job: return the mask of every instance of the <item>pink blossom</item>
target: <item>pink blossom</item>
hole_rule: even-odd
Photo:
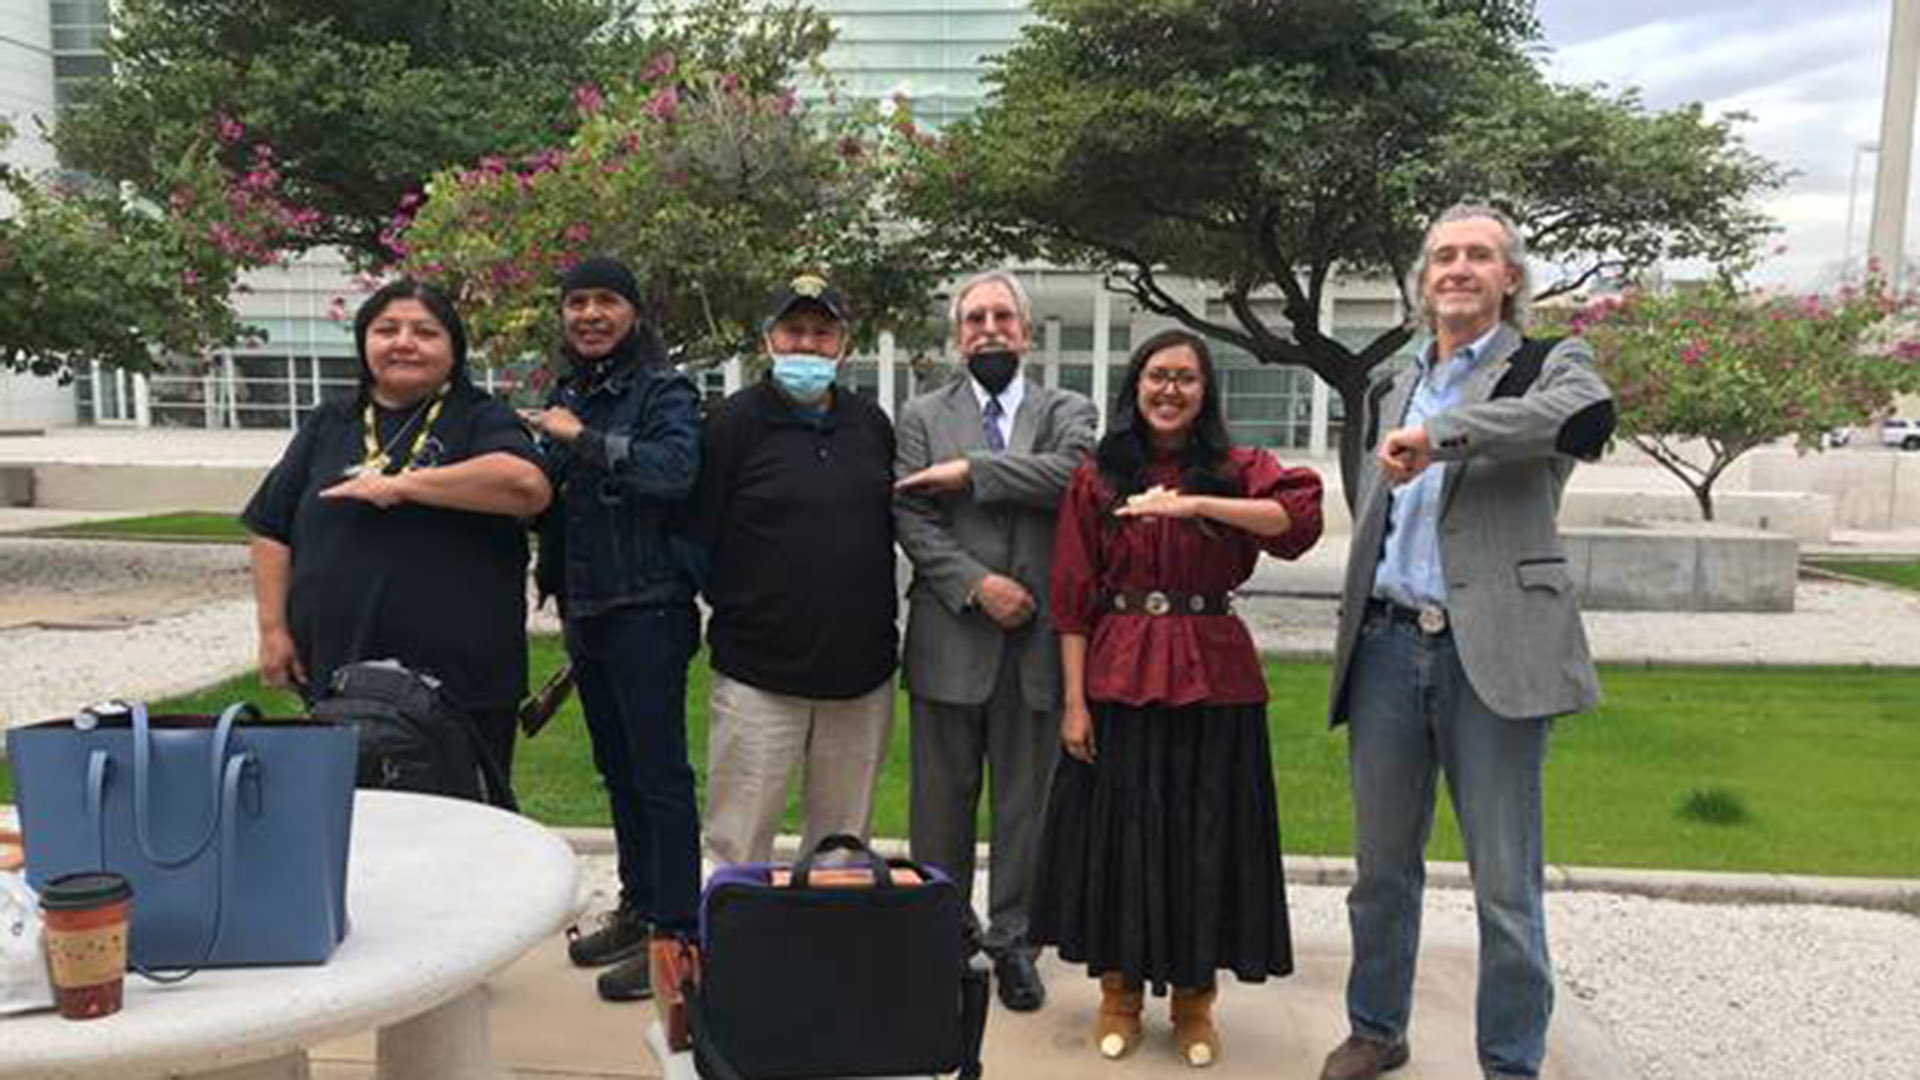
[[[193,268],[182,269],[180,276],[180,282],[183,288],[188,289],[194,288],[199,283],[199,275]]]
[[[419,192],[409,192],[402,196],[398,203],[398,209],[403,213],[410,211],[424,202],[424,195]]]
[[[583,116],[591,116],[597,114],[604,105],[605,99],[599,88],[591,84],[582,84],[573,91],[573,101],[576,108]]]
[[[722,75],[717,83],[724,94],[731,95],[737,94],[740,86],[740,79],[737,74],[729,72]]]
[[[676,88],[670,85],[663,87],[654,93],[643,107],[643,111],[657,121],[666,122],[672,119],[677,109],[678,97]]]
[[[649,82],[671,76],[676,68],[677,61],[675,55],[670,49],[655,55],[642,69],[640,75],[642,80]]]
[[[1682,349],[1680,359],[1683,364],[1696,365],[1704,359],[1709,351],[1707,345],[1701,342],[1696,341],[1690,343]]]
[[[223,112],[216,115],[216,136],[221,143],[230,145],[239,141],[245,134],[245,127],[239,122]]]
[[[575,223],[567,227],[563,232],[563,238],[567,243],[575,245],[584,245],[590,240],[592,235],[590,227],[584,223]]]

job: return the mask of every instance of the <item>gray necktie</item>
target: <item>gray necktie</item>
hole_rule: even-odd
[[[990,396],[983,410],[983,433],[987,447],[993,451],[1003,450],[1006,444],[998,422],[1005,413],[996,395]]]

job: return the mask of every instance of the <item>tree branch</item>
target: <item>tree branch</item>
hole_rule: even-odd
[[[1257,344],[1249,334],[1209,320],[1198,314],[1163,289],[1149,266],[1134,261],[1133,267],[1121,274],[1122,284],[1116,287],[1114,273],[1103,275],[1103,288],[1129,295],[1145,309],[1155,314],[1173,319],[1194,332],[1231,343],[1255,355],[1260,355]]]
[[[1570,279],[1563,279],[1550,286],[1535,293],[1532,299],[1536,302],[1542,301],[1577,291],[1602,273],[1608,270],[1625,270],[1627,263],[1617,260],[1603,260],[1596,263],[1578,276]]]

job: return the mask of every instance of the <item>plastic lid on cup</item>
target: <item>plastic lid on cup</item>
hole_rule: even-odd
[[[63,875],[50,880],[40,892],[41,906],[46,910],[89,910],[130,899],[134,893],[126,877],[116,873],[101,871],[90,871]]]

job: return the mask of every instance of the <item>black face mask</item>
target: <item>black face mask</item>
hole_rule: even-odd
[[[967,366],[970,373],[990,394],[997,397],[1010,383],[1017,371],[1020,361],[1018,354],[1004,349],[992,349],[968,356]]]

